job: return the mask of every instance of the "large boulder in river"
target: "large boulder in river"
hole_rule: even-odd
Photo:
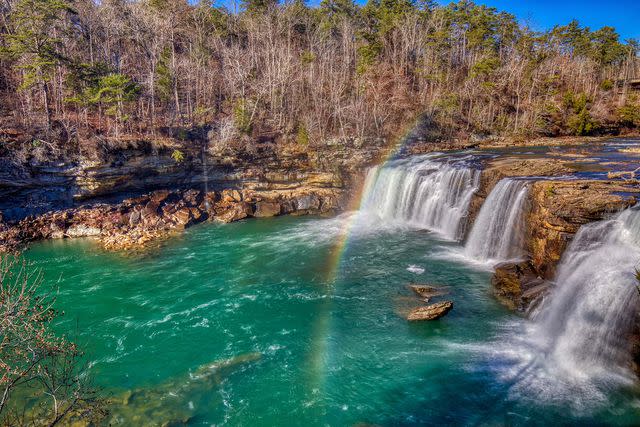
[[[168,379],[167,381],[156,385],[129,390],[120,395],[113,396],[108,403],[108,418],[103,425],[140,426],[183,426],[195,424],[194,419],[202,409],[215,404],[222,404],[220,396],[220,389],[227,378],[234,373],[245,369],[261,360],[261,353],[248,353],[239,355],[229,359],[220,360],[203,365],[194,371]],[[76,420],[76,416],[72,416],[70,425],[95,425],[88,423],[84,424],[82,419]],[[189,400],[189,405],[185,404]]]
[[[417,308],[411,311],[407,316],[407,320],[412,321],[435,320],[442,317],[448,313],[453,307],[453,302],[449,301],[445,301],[426,306]]]

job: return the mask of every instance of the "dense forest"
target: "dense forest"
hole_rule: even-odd
[[[323,0],[318,7],[309,7],[299,0],[280,4],[272,0],[246,0],[237,11],[217,6],[208,0],[193,4],[184,0],[0,0],[0,137],[5,153],[44,144],[48,156],[74,153],[87,154],[102,146],[114,147],[145,139],[160,144],[181,134],[176,129],[204,128],[214,144],[251,144],[260,140],[314,143],[330,139],[357,138],[364,140],[399,137],[419,117],[426,117],[444,138],[492,135],[526,138],[542,135],[579,135],[626,132],[640,126],[640,99],[628,86],[629,79],[640,76],[639,45],[636,40],[621,41],[614,28],[589,29],[575,21],[540,33],[518,23],[515,16],[465,0],[442,7],[430,1],[371,0],[362,7],[349,0]]]

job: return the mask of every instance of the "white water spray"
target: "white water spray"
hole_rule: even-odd
[[[631,382],[634,377],[629,368],[629,334],[637,314],[639,301],[635,271],[640,261],[640,209],[628,209],[612,219],[582,226],[563,257],[556,278],[557,287],[535,316],[535,322],[525,331],[514,331],[510,339],[514,342],[504,346],[506,354],[515,359],[515,363],[507,373],[508,379],[514,382],[513,390],[520,394],[536,396],[536,399],[571,402],[582,410],[588,409],[594,401],[606,399],[607,391]]]
[[[524,214],[528,190],[528,185],[526,181],[510,179],[500,180],[490,193],[480,211],[467,240],[465,247],[465,255],[478,261],[496,263],[502,261],[517,259],[524,256],[525,248],[525,221]]]
[[[480,173],[478,170],[441,163],[422,157],[409,160],[398,161],[382,167],[374,167],[368,173],[365,185],[365,192],[368,196],[363,202],[362,211],[375,214],[387,222],[396,222],[437,232],[446,238],[459,240],[462,236],[470,202],[473,195],[478,189]]]

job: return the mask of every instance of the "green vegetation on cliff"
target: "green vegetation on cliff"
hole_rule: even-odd
[[[93,1],[89,0],[11,0],[0,3],[0,140],[15,146],[35,139],[47,141],[64,153],[91,140],[105,141],[160,138],[168,128],[210,125],[210,137],[218,143],[250,143],[260,138],[302,142],[333,138],[388,138],[398,136],[421,113],[431,117],[440,138],[476,134],[509,136],[576,135],[618,132],[639,127],[640,102],[627,82],[640,75],[637,40],[622,42],[611,26],[592,31],[575,21],[540,33],[519,24],[513,15],[463,0],[446,6],[407,0],[371,0],[362,7],[349,0],[323,0],[318,7],[309,7],[299,1],[281,4],[270,0],[246,0],[237,14],[206,0],[191,4],[185,0]]]

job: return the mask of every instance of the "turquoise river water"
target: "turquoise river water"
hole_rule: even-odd
[[[25,254],[58,289],[57,307],[66,313],[56,327],[84,346],[96,383],[112,396],[129,396],[128,407],[161,421],[165,413],[186,414],[189,425],[276,426],[437,425],[634,425],[640,420],[640,405],[634,385],[591,394],[556,385],[553,399],[512,386],[519,376],[508,352],[529,321],[505,309],[491,296],[490,273],[441,255],[459,245],[439,239],[435,234],[404,227],[358,226],[352,228],[346,246],[341,245],[350,213],[337,218],[289,217],[246,221],[228,225],[202,224],[144,254],[132,255],[102,252],[92,241],[53,241],[36,244]],[[401,314],[421,304],[406,287],[411,282],[436,284],[445,287],[456,307],[445,317],[435,322],[408,323]],[[211,368],[216,372],[205,387],[197,373]],[[123,425],[145,424],[144,418],[121,418]]]

